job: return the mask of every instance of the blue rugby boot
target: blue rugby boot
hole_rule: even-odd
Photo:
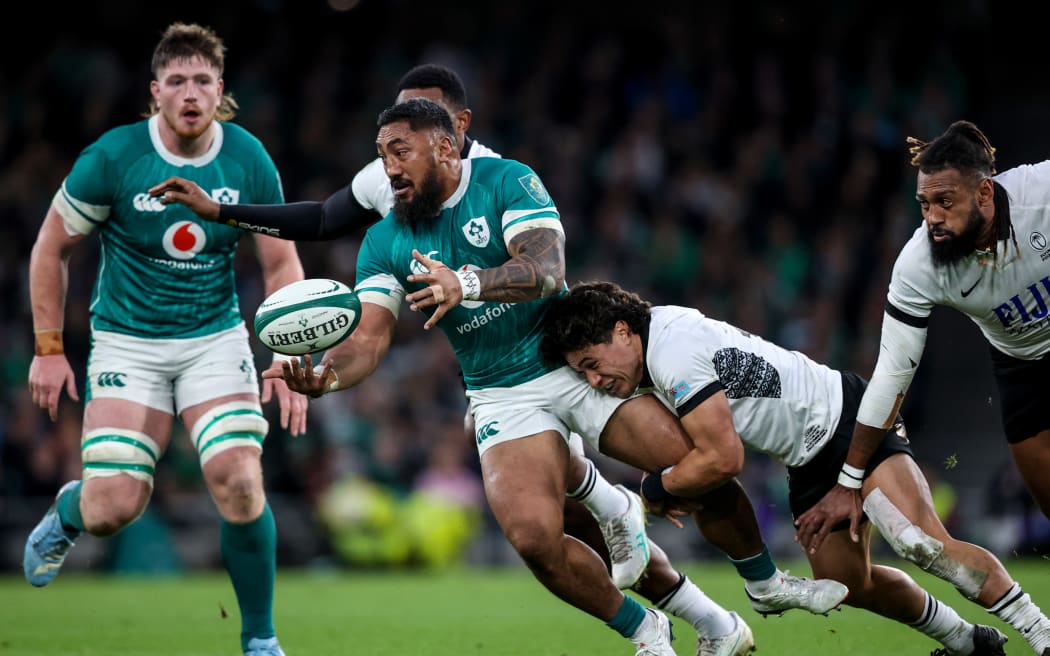
[[[57,575],[70,549],[79,535],[79,531],[71,537],[63,527],[57,509],[58,499],[69,490],[83,483],[79,479],[66,483],[57,493],[55,499],[41,520],[30,533],[25,546],[23,564],[25,577],[30,584],[37,587],[45,586]]]

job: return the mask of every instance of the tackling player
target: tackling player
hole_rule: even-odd
[[[855,374],[837,371],[690,308],[651,305],[636,295],[607,282],[580,283],[553,303],[548,315],[542,348],[549,360],[568,363],[595,388],[623,399],[648,388],[674,409],[697,447],[671,467],[645,478],[641,487],[650,510],[657,514],[674,513],[683,500],[730,481],[744,466],[744,446],[767,454],[787,466],[791,512],[797,517],[835,485],[866,381]],[[900,556],[953,585],[962,595],[988,610],[1007,592],[1016,595],[1016,613],[997,615],[1020,631],[1034,625],[1044,630],[1050,623],[994,555],[981,547],[952,538],[937,516],[927,483],[914,459],[900,416],[883,434],[866,471],[858,472],[856,487],[863,497],[866,515]],[[939,655],[1002,654],[1006,637],[992,627],[969,624],[952,609],[934,599],[898,568],[870,564],[870,530],[857,541],[849,539],[845,523],[819,549],[806,551],[815,575],[840,580],[851,589],[845,603],[904,623],[945,645]],[[1032,643],[1040,655],[1044,646]]]

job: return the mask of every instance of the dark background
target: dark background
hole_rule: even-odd
[[[57,425],[30,404],[24,384],[33,347],[26,264],[40,222],[77,153],[108,128],[137,120],[147,105],[151,50],[170,21],[199,22],[213,27],[227,42],[226,88],[242,106],[237,121],[260,137],[279,166],[288,201],[325,199],[374,156],[375,117],[393,98],[398,77],[424,60],[450,64],[464,76],[474,116],[471,135],[502,154],[529,163],[547,184],[561,212],[568,239],[569,281],[610,278],[658,303],[688,304],[830,364],[871,374],[890,268],[899,248],[920,222],[904,137],[934,138],[956,119],[974,120],[997,148],[999,170],[1044,159],[1050,150],[1044,27],[1027,12],[995,2],[837,3],[664,2],[613,9],[600,2],[430,2],[363,0],[344,10],[311,0],[163,4],[119,1],[21,5],[24,18],[10,21],[0,51],[0,513],[0,563],[16,568],[24,536],[63,481],[79,476],[79,405],[64,401]],[[269,490],[281,524],[283,564],[347,563],[345,552],[331,543],[342,522],[321,510],[341,482],[365,482],[401,501],[432,485],[455,496],[481,516],[482,528],[465,548],[474,563],[504,558],[477,488],[476,457],[460,426],[464,407],[453,359],[443,339],[422,332],[417,315],[404,311],[396,348],[367,384],[311,404],[310,433],[294,440],[277,428],[274,414],[264,459]],[[1000,552],[1047,553],[1050,529],[1027,498],[1008,459],[986,347],[973,324],[956,313],[936,311],[925,358],[904,408],[914,446],[952,531]],[[189,566],[215,564],[214,516],[192,452],[178,436],[158,469],[155,501],[142,523],[171,531],[175,560]],[[782,468],[755,454],[745,477],[773,544],[792,550]],[[81,377],[87,350],[87,304],[98,256],[92,239],[73,256],[66,324],[67,351]],[[299,243],[307,275],[352,281],[357,242]],[[248,241],[238,266],[241,304],[249,318],[263,295]],[[599,458],[609,478],[636,487],[638,473]],[[119,563],[112,546],[97,544],[85,566]],[[706,557],[705,546],[674,537],[677,557]],[[256,346],[261,368],[270,356]]]

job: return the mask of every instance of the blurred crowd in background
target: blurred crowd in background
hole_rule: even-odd
[[[64,399],[57,423],[32,404],[25,382],[33,347],[27,261],[39,224],[77,153],[108,128],[137,120],[147,105],[151,47],[171,20],[208,24],[228,43],[226,88],[241,104],[237,121],[259,136],[279,166],[287,200],[324,200],[374,156],[375,116],[394,99],[399,76],[419,62],[443,62],[462,74],[473,113],[472,138],[537,170],[557,204],[567,234],[568,280],[611,279],[655,302],[688,305],[829,364],[869,375],[874,363],[889,271],[900,247],[920,222],[904,137],[933,138],[960,117],[975,121],[999,149],[1000,170],[1050,155],[1044,83],[1015,68],[1034,55],[1038,39],[1021,16],[1001,16],[989,1],[923,3],[895,16],[874,2],[840,2],[801,11],[784,2],[670,3],[613,10],[590,2],[413,3],[406,0],[258,1],[158,8],[120,0],[27,22],[30,52],[5,52],[0,83],[0,530],[0,564],[16,568],[25,534],[64,481],[79,477],[80,404]],[[445,340],[405,307],[394,347],[376,375],[359,387],[311,402],[307,435],[293,439],[280,428],[272,406],[263,463],[286,565],[496,563],[511,557],[486,512],[473,441],[462,428],[465,405],[457,365]],[[1007,555],[1050,553],[1050,527],[1031,503],[1007,459],[985,347],[968,321],[935,315],[926,358],[903,410],[917,451],[951,531]],[[193,450],[180,435],[158,466],[153,504],[138,525],[107,546],[73,552],[84,564],[152,568],[215,565],[218,557],[198,535],[218,529]],[[772,545],[795,556],[783,468],[752,453],[744,478]],[[94,244],[77,251],[71,263],[64,342],[83,391],[89,302],[98,257]],[[353,281],[358,241],[299,243],[307,275]],[[652,526],[673,558],[700,558],[712,555],[693,532]],[[263,296],[258,267],[247,252],[238,265],[239,298],[249,319]],[[639,472],[598,457],[609,479],[637,488]],[[267,367],[272,355],[256,345],[258,366]]]

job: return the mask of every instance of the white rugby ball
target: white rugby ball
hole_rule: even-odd
[[[281,354],[295,356],[318,353],[339,344],[351,334],[360,320],[361,303],[357,295],[349,286],[334,280],[317,278],[304,280],[289,284],[274,292],[261,303],[255,314],[254,323],[255,332],[263,344],[270,350]]]

